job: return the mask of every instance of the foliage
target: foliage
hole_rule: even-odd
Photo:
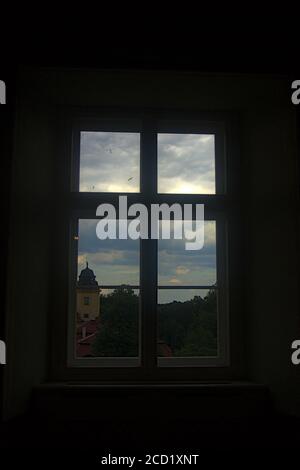
[[[158,323],[159,339],[171,348],[173,356],[208,356],[217,354],[217,298],[215,290],[210,290],[204,298],[197,296],[190,300],[181,302],[177,301],[158,305]],[[101,296],[100,319],[99,329],[94,343],[92,352],[95,356],[116,357],[133,357],[138,355],[138,338],[139,298],[132,289],[126,286],[122,286],[106,296]]]
[[[138,325],[139,299],[132,289],[125,286],[115,290],[106,296],[101,296],[100,303],[100,323],[98,332],[94,342],[92,351],[95,356],[116,357],[138,356]]]
[[[159,305],[158,309],[159,315],[159,335],[171,348],[174,356],[205,356],[217,354],[217,315],[216,294],[215,290],[210,290],[203,300],[200,296],[194,296],[193,299],[183,302],[173,301],[172,303]]]

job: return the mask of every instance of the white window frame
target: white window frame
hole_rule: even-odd
[[[71,203],[69,223],[69,268],[67,368],[136,368],[151,371],[151,375],[155,378],[155,370],[194,368],[214,368],[230,366],[229,302],[228,289],[228,229],[227,198],[226,133],[223,119],[207,119],[196,116],[185,118],[179,112],[178,117],[162,118],[151,112],[135,113],[125,117],[104,112],[102,118],[97,115],[72,119],[71,132],[73,145],[69,147],[72,154],[70,179]],[[77,278],[77,241],[73,238],[77,231],[78,218],[95,218],[95,208],[102,202],[116,203],[119,193],[87,193],[79,192],[79,131],[141,132],[140,193],[128,193],[128,204],[136,202],[153,203],[204,203],[206,216],[205,220],[215,220],[217,233],[217,277],[218,299],[218,357],[199,357],[167,358],[157,357],[157,315],[156,310],[157,294],[158,288],[168,288],[157,285],[157,262],[152,261],[157,257],[157,240],[140,240],[141,249],[140,256],[141,278],[139,286],[130,286],[139,290],[141,296],[139,325],[140,329],[139,342],[140,354],[138,358],[98,358],[76,358],[76,343],[76,297],[74,288]],[[164,133],[194,133],[215,135],[215,151],[216,195],[187,195],[161,194],[157,193],[157,134]],[[155,314],[146,316],[144,310],[146,305],[151,309],[155,308]],[[192,286],[193,289],[213,288],[213,286]],[[151,264],[152,273],[149,278],[145,273]]]

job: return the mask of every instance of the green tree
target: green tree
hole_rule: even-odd
[[[139,305],[139,298],[130,287],[124,286],[120,288],[116,289],[110,294],[106,296],[101,296],[100,303],[100,317],[98,331],[92,349],[93,356],[108,357],[133,357],[138,355],[138,327]]]
[[[185,336],[182,346],[175,351],[175,356],[215,356],[217,353],[217,299],[216,290],[213,289],[209,291],[207,295],[203,299],[196,297],[192,300],[193,306],[193,317]]]
[[[210,290],[204,298],[197,296],[190,300],[183,302],[174,301],[166,304],[159,304],[158,309],[158,329],[159,335],[158,339],[166,343],[171,349],[174,356],[203,356],[216,355],[217,351],[217,298],[215,290]],[[106,296],[101,296],[100,305],[100,319],[98,332],[92,348],[93,355],[103,357],[134,357],[138,355],[138,336],[139,298],[130,287],[122,286]]]

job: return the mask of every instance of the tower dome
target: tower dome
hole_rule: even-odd
[[[93,288],[98,287],[98,283],[96,279],[96,277],[93,271],[93,270],[88,267],[88,262],[86,262],[86,268],[84,268],[81,272],[79,276],[79,279],[77,283],[78,287],[91,288]]]

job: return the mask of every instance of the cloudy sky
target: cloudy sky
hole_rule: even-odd
[[[140,188],[139,182],[140,178],[139,170],[140,150],[140,137],[139,133],[81,132],[80,161],[80,191],[94,192],[139,192]]]
[[[139,162],[140,158],[140,135],[136,133],[100,132],[81,132],[80,165],[80,191],[94,192],[98,191],[113,192],[139,192],[140,168]],[[214,135],[180,134],[158,134],[158,191],[162,193],[194,193],[211,194],[215,192],[214,139]]]
[[[158,192],[164,193],[193,194],[211,194],[215,193],[215,176],[214,153],[214,135],[170,134],[158,134]]]

